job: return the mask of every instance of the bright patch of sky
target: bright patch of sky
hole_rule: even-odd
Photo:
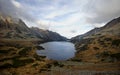
[[[120,10],[119,6],[120,4],[120,0],[1,0],[0,3],[0,11],[2,11],[4,13],[9,12],[9,14],[16,16],[17,16],[23,19],[29,27],[34,26],[44,29],[48,29],[52,31],[57,32],[66,37],[70,38],[75,36],[78,35],[82,34],[96,27],[100,27],[104,25],[109,21],[115,18],[120,16]]]

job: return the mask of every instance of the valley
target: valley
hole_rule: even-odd
[[[8,20],[9,19],[1,17],[0,22],[0,74],[3,75],[80,75],[78,74],[85,75],[120,75],[120,49],[120,18],[117,18],[111,21],[104,26],[100,28],[94,29],[82,35],[79,35],[70,39],[68,39],[62,36],[55,32],[44,30],[37,28],[31,28],[27,27],[25,23],[21,20],[20,20],[16,23],[13,22],[12,19]],[[75,57],[72,58],[65,61],[59,61],[47,59],[45,56],[39,56],[36,54],[36,50],[41,50],[43,49],[39,44],[52,41],[68,41],[68,40],[75,45],[76,50]]]

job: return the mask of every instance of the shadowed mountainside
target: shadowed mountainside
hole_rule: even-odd
[[[32,27],[32,28],[27,27],[27,25],[20,19],[15,19],[11,17],[6,17],[0,16],[0,36],[1,40],[2,38],[6,39],[4,38],[9,39],[36,39],[41,40],[45,42],[50,41],[65,41],[68,39],[62,36],[57,33],[47,30],[43,30],[36,27]]]
[[[26,74],[33,75],[39,74],[43,71],[48,71],[51,66],[55,64],[54,63],[55,61],[50,60],[46,60],[46,57],[44,56],[39,56],[36,54],[36,50],[39,50],[43,48],[39,46],[37,46],[41,43],[51,41],[66,41],[66,38],[62,36],[57,33],[51,31],[39,29],[40,28],[31,28],[27,27],[27,25],[20,19],[15,19],[11,17],[6,17],[0,16],[0,66],[1,70],[0,71],[0,75],[28,75]]]
[[[67,41],[67,38],[63,37],[65,36],[62,36],[59,34],[58,33],[47,30],[43,30],[36,27],[32,27],[31,30],[34,35],[35,33],[35,37],[36,36],[39,38],[44,39],[44,41]]]

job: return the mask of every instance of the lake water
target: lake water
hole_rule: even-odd
[[[45,56],[49,59],[58,60],[66,60],[71,58],[75,56],[75,52],[76,52],[74,44],[69,42],[49,42],[39,45],[41,46],[46,50],[37,50],[36,53],[40,56]]]

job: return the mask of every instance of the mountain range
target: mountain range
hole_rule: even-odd
[[[120,20],[120,16],[119,18],[113,19],[113,20],[109,22],[105,25],[104,26],[99,28],[95,28],[91,30],[84,34],[76,36],[72,38],[71,39],[72,42],[75,42],[75,39],[77,41],[84,38],[89,36],[89,37],[93,35],[108,35],[106,34],[113,36],[120,36],[120,30],[119,32],[120,27],[119,24]]]
[[[119,56],[120,58],[120,17],[115,19],[114,19],[109,22],[102,27],[93,29],[86,33],[82,35],[79,35],[75,37],[71,38],[71,42],[73,42],[75,44],[77,52],[76,51],[76,55],[74,59],[82,61],[95,62],[113,62],[118,61],[120,60]]]
[[[66,38],[55,32],[54,32],[47,30],[40,29],[36,27],[32,27],[30,28],[20,19],[15,19],[11,17],[6,16],[8,17],[6,17],[0,16],[0,38],[3,39],[1,38],[8,39],[36,39],[44,41],[42,42],[55,41],[65,41],[68,39]]]
[[[68,41],[68,40],[68,39],[55,32],[54,32],[47,30],[40,29],[36,27],[32,27],[30,28],[20,19],[18,19],[10,17],[7,16],[7,17],[0,16],[0,69],[1,67],[0,74],[3,75],[37,75],[35,74],[42,75],[47,75],[45,74],[40,74],[44,72],[48,72],[52,71],[51,68],[51,67],[55,69],[56,71],[56,67],[59,71],[59,69],[63,69],[64,71],[65,72],[71,69],[72,71],[75,70],[81,71],[82,69],[86,74],[86,71],[84,70],[90,71],[88,70],[98,71],[102,71],[102,73],[106,70],[110,71],[115,70],[120,70],[119,66],[120,56],[120,17],[112,20],[102,27],[93,29],[84,34],[80,35],[77,36],[70,39],[69,40],[69,41],[75,44],[76,52],[75,57],[68,60],[62,62],[50,60],[47,60],[45,56],[39,56],[36,54],[36,50],[44,49],[38,45],[40,44],[40,43],[52,41]],[[60,71],[57,73],[60,74]]]
[[[47,71],[53,64],[54,66],[54,61],[49,60],[47,61],[45,57],[46,56],[39,56],[37,55],[36,50],[44,49],[38,45],[45,42],[54,41],[65,41],[68,39],[58,34],[58,33],[47,30],[40,29],[36,27],[32,27],[30,28],[20,19],[14,18],[7,16],[1,16],[0,14],[0,66],[1,70],[0,71],[0,75],[28,75],[26,74],[33,75],[40,74],[42,70],[43,71]]]

